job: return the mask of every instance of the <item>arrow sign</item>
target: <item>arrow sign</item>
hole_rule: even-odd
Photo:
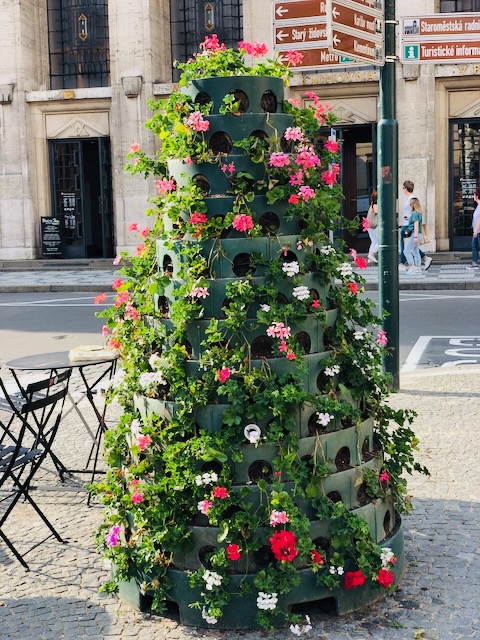
[[[293,47],[297,50],[302,50],[309,47],[320,44],[325,47],[327,46],[327,39],[326,22],[318,22],[301,25],[290,25],[275,26],[274,31],[276,50],[280,50],[284,47],[289,48]]]
[[[330,51],[338,55],[351,57],[359,61],[368,62],[371,64],[384,65],[384,48],[383,43],[373,42],[364,38],[359,37],[355,35],[341,31],[337,29],[332,29],[330,35],[331,43],[329,47]]]
[[[310,20],[321,18],[326,18],[326,0],[274,0],[272,5],[273,13],[273,19],[274,23],[288,23],[291,25],[301,21]]]
[[[363,37],[367,34],[380,43],[383,39],[383,20],[367,11],[360,10],[344,5],[339,0],[332,0],[331,5],[331,18],[332,28],[340,27],[341,29],[346,28],[358,31],[358,35]]]

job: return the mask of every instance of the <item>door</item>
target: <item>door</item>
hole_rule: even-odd
[[[476,205],[473,199],[473,193],[479,185],[480,124],[480,119],[470,119],[450,122],[450,161],[449,228],[450,246],[451,250],[471,250],[472,227],[471,226],[473,213]]]
[[[113,227],[110,149],[108,138],[91,138],[83,140],[50,141],[50,158],[52,190],[53,215],[60,218],[62,230],[63,253],[66,258],[107,258],[113,256]]]
[[[344,232],[344,239],[348,248],[352,248],[361,253],[366,253],[370,245],[370,240],[367,232],[362,231],[361,220],[367,215],[370,195],[376,186],[376,150],[374,142],[376,137],[375,123],[371,125],[357,125],[349,127],[342,126],[336,127],[338,139],[342,141],[341,148],[342,152],[341,165],[342,169],[341,178],[344,193],[343,214],[347,220],[358,219],[357,233]]]

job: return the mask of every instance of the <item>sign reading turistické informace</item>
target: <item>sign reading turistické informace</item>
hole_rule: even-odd
[[[41,228],[42,254],[46,257],[62,257],[61,218],[53,217],[41,217]]]

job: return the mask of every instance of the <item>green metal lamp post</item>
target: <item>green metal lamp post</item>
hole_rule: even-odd
[[[378,159],[377,163],[379,216],[379,305],[382,316],[382,325],[387,334],[391,355],[385,356],[383,362],[384,370],[392,375],[392,387],[399,389],[399,287],[398,264],[398,227],[396,205],[396,200],[398,189],[398,124],[396,119],[395,40],[396,19],[395,14],[395,0],[385,0],[385,64],[380,73],[380,120],[378,126]]]

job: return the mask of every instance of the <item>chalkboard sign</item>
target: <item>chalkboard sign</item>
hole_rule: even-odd
[[[45,257],[62,257],[61,223],[60,218],[52,217],[41,217],[42,252]]]

